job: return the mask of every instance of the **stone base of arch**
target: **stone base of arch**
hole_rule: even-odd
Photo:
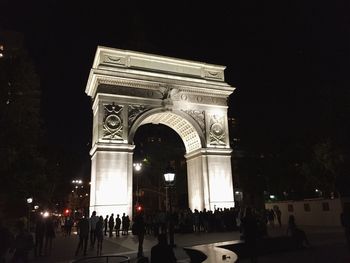
[[[187,169],[189,204],[191,210],[197,209],[202,211],[205,207],[208,210],[214,210],[217,208],[227,208],[234,207],[234,200],[233,185],[231,165],[231,149],[202,148],[185,155],[187,162]]]
[[[133,212],[132,199],[133,152],[134,146],[129,144],[103,145],[100,144],[90,151],[92,156],[91,179],[90,212],[96,211],[98,215],[122,214],[124,213],[131,216]],[[187,162],[189,205],[190,209],[206,210],[214,210],[217,208],[227,208],[234,207],[233,187],[231,167],[231,149],[202,148],[185,155]]]
[[[133,153],[134,145],[124,144],[110,144],[102,145],[100,144],[91,150],[92,162],[91,170],[90,215],[94,210],[99,215],[106,216],[104,215],[119,214],[120,216],[124,213],[127,215],[132,216],[132,191]]]

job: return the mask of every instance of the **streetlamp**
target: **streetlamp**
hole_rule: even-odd
[[[30,217],[31,209],[31,205],[33,201],[33,199],[34,198],[30,197],[25,201],[27,201],[28,209],[28,214],[27,227],[29,233],[30,231]]]
[[[71,207],[74,212],[73,216],[75,217],[76,215],[75,213],[78,209],[78,211],[82,212],[81,209],[82,208],[81,206],[82,202],[80,201],[79,196],[81,192],[84,187],[83,182],[84,184],[83,180],[79,179],[75,179],[71,181],[73,182],[72,183],[74,187],[74,188],[72,191],[72,202]],[[79,190],[80,188],[80,192]],[[85,211],[85,208],[84,209]]]
[[[173,168],[169,166],[164,174],[165,185],[166,195],[166,206],[168,214],[168,218],[169,222],[168,221],[169,231],[169,244],[171,247],[175,247],[174,240],[174,221],[172,211],[171,192],[170,192],[172,187],[174,186],[175,178],[175,173]]]
[[[136,175],[136,206],[138,206],[139,202],[139,184],[138,177],[140,176]],[[134,163],[133,165],[135,170],[137,173],[141,171],[142,167],[142,163]]]

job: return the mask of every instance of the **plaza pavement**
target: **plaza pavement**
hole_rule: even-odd
[[[284,262],[289,263],[301,263],[305,262],[310,263],[321,263],[325,262],[340,263],[350,263],[349,249],[346,244],[343,229],[339,227],[302,227],[306,232],[312,247],[294,251],[277,253],[259,257],[258,263],[279,263]],[[177,246],[173,249],[179,262],[191,262],[182,247],[218,242],[239,240],[240,232],[219,232],[217,233],[183,234],[175,234],[175,242]],[[58,262],[56,263],[70,262],[83,256],[74,257],[74,255],[78,242],[78,236],[74,233],[69,237],[65,237],[59,232],[54,240],[53,249],[51,255],[39,258],[35,258],[31,255],[31,262]],[[136,262],[137,246],[137,238],[131,234],[127,236],[115,237],[110,238],[106,237],[103,243],[102,255],[125,255],[130,257],[132,262]],[[144,243],[144,255],[150,258],[150,253],[151,247],[157,243],[157,239],[152,236],[146,235]],[[276,236],[285,235],[286,231],[285,227],[280,228],[276,227],[273,228],[269,227],[268,232],[270,236]],[[96,250],[88,250],[88,256],[96,256]],[[251,262],[246,259],[241,259],[240,263]]]

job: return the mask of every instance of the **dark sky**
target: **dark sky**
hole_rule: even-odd
[[[336,110],[337,96],[349,88],[350,50],[349,1],[251,1],[247,0],[214,2],[199,2],[191,4],[187,1],[175,1],[166,5],[134,5],[120,4],[121,1],[110,1],[119,4],[112,4],[101,1],[61,1],[55,0],[33,1],[1,0],[0,28],[24,32],[27,45],[41,79],[43,94],[43,111],[50,141],[54,144],[86,157],[91,146],[91,107],[89,98],[84,94],[85,87],[97,45],[140,51],[216,64],[226,65],[226,81],[237,89],[230,99],[230,115],[236,116],[244,129],[244,136],[258,140],[269,137],[271,142],[277,138],[290,138],[301,130],[311,132],[323,129],[323,123],[328,120],[336,126],[340,124],[333,119],[327,119],[327,112]],[[330,109],[324,110],[325,105]]]

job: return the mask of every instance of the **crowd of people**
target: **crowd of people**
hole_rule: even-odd
[[[34,232],[34,236],[28,228],[29,224],[26,220],[22,219],[17,221],[15,225],[14,234],[7,228],[0,219],[0,261],[1,263],[5,262],[6,256],[8,252],[12,254],[12,258],[11,262],[28,262],[28,256],[30,252],[34,250],[35,256],[39,257],[45,255],[50,256],[52,249],[52,243],[55,236],[55,221],[50,217],[47,218],[39,217],[36,221]]]
[[[145,235],[152,235],[158,238],[158,243],[151,253],[152,262],[158,262],[155,258],[171,258],[172,262],[177,262],[171,249],[165,249],[168,245],[166,237],[170,221],[176,233],[189,233],[235,231],[240,231],[242,237],[252,252],[253,258],[256,245],[256,240],[267,235],[267,226],[275,227],[281,225],[281,211],[277,208],[258,211],[249,208],[243,209],[238,208],[207,210],[202,211],[186,209],[169,214],[163,211],[155,211],[149,214],[139,210],[131,220],[124,212],[121,216],[112,214],[103,216],[93,211],[90,217],[86,214],[75,219],[68,217],[57,218],[53,217],[39,217],[35,221],[34,235],[27,231],[23,222],[17,224],[17,235],[13,236],[0,222],[1,259],[0,263],[4,262],[4,256],[8,251],[13,252],[13,262],[27,262],[28,254],[32,249],[37,257],[50,255],[56,233],[60,224],[63,237],[69,237],[72,232],[72,227],[76,228],[79,239],[74,255],[87,255],[88,248],[92,251],[96,249],[96,256],[102,255],[104,237],[115,238],[129,235],[130,229],[132,234],[138,237],[138,257],[143,259],[143,242]],[[294,217],[289,218],[287,234],[294,238],[298,245],[309,244],[305,233],[296,226]],[[159,251],[163,252],[167,255],[158,255]]]

